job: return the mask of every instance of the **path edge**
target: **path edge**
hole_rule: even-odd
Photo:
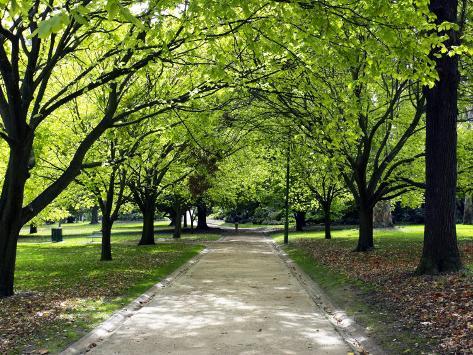
[[[328,296],[322,288],[295,263],[283,249],[270,237],[268,237],[276,253],[286,265],[292,274],[299,282],[309,295],[313,301],[324,313],[331,323],[342,337],[354,351],[360,354],[370,354],[383,355],[388,354],[384,350],[367,335],[363,327],[359,324],[343,310],[333,304]]]
[[[108,338],[125,323],[124,322],[153,299],[162,289],[171,285],[176,280],[183,275],[193,266],[200,261],[201,258],[209,252],[209,249],[206,247],[187,262],[176,269],[163,280],[155,284],[141,295],[124,307],[114,312],[111,316],[78,340],[71,344],[65,349],[58,354],[63,355],[69,355],[82,354],[86,353]]]

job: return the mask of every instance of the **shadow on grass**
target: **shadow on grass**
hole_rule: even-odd
[[[286,246],[285,250],[288,254],[301,268],[308,275],[321,287],[335,306],[344,311],[358,323],[365,328],[366,333],[370,336],[390,354],[399,354],[413,350],[420,352],[431,349],[426,338],[403,329],[395,314],[388,313],[378,299],[375,286],[357,279],[351,278],[341,272],[337,272],[317,262],[305,251],[293,246]]]
[[[22,353],[45,347],[51,352],[57,352],[105,319],[114,311],[124,306],[202,250],[203,246],[195,244],[175,243],[158,244],[151,246],[126,245],[127,236],[115,242],[112,249],[113,261],[100,262],[100,244],[73,244],[74,237],[64,243],[46,244],[19,243],[16,274],[16,297],[0,300],[0,318],[10,320],[0,325],[2,340],[0,344],[0,353]]]

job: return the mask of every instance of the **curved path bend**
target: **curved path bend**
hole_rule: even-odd
[[[168,286],[163,289],[148,303],[137,311],[109,336],[88,351],[89,354],[314,354],[347,354],[352,350],[317,306],[274,249],[270,240],[260,235],[227,235],[219,242],[209,243],[208,252],[195,264]]]

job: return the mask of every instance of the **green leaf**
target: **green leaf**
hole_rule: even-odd
[[[134,24],[135,25],[139,28],[142,29],[144,29],[144,25],[134,16],[131,14],[130,10],[126,7],[120,6],[120,15],[127,21]]]
[[[10,12],[11,16],[14,16],[19,13],[21,9],[16,0],[11,0],[11,5]]]
[[[29,37],[33,37],[37,34],[39,38],[44,39],[48,37],[53,33],[57,33],[60,31],[70,23],[70,18],[66,13],[62,12],[46,20],[39,23],[38,28]]]
[[[108,0],[106,6],[106,10],[108,13],[108,15],[109,19],[113,19],[117,17],[118,14],[120,9],[120,5],[118,1],[116,0]]]

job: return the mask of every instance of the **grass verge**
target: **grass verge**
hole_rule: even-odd
[[[76,340],[159,281],[196,255],[203,249],[203,245],[176,242],[159,244],[152,246],[137,246],[135,242],[139,239],[139,232],[129,233],[135,226],[121,225],[122,229],[118,228],[114,230],[112,246],[113,261],[100,262],[100,243],[90,241],[89,235],[91,227],[75,225],[65,233],[64,243],[49,243],[47,235],[24,238],[19,241],[16,272],[16,295],[10,298],[0,300],[0,353],[39,353],[47,351],[57,353]]]
[[[395,317],[379,304],[376,298],[375,286],[350,278],[342,273],[333,271],[314,260],[307,252],[294,246],[288,246],[283,248],[291,259],[298,264],[301,269],[319,285],[324,291],[336,308],[341,309],[365,329],[366,334],[370,336],[384,349],[390,354],[413,353],[420,353],[431,348],[427,340],[421,336],[402,329],[402,325],[397,321]]]
[[[100,238],[92,238],[93,235],[98,236],[100,233],[101,224],[92,225],[86,222],[79,222],[81,223],[65,224],[62,225],[62,233],[65,241],[71,241],[75,240],[77,243],[96,242],[100,242]],[[119,222],[114,223],[112,231],[112,240],[128,240],[131,244],[139,241],[142,229],[142,222]],[[51,228],[57,227],[56,223],[55,225],[45,225],[38,227],[38,232],[34,234],[29,234],[29,227],[24,227],[20,233],[20,239],[21,243],[47,243],[51,242]],[[207,231],[196,231],[192,233],[186,229],[182,234],[181,241],[209,241],[220,239],[220,234],[211,230]],[[155,238],[158,242],[162,239],[177,241],[172,239],[173,230],[169,225],[169,221],[155,221]]]
[[[332,240],[324,240],[323,232],[314,232],[292,233],[290,237],[290,245],[286,247],[287,252],[326,292],[337,306],[345,310],[367,329],[370,334],[390,353],[464,353],[473,350],[473,339],[471,335],[473,312],[471,301],[473,297],[473,226],[458,225],[457,229],[460,249],[466,269],[461,273],[433,276],[418,276],[414,274],[422,250],[423,226],[405,226],[400,228],[375,230],[375,251],[368,253],[357,253],[351,252],[356,245],[357,229],[334,230]],[[281,244],[283,238],[282,234],[277,233],[272,236]]]

